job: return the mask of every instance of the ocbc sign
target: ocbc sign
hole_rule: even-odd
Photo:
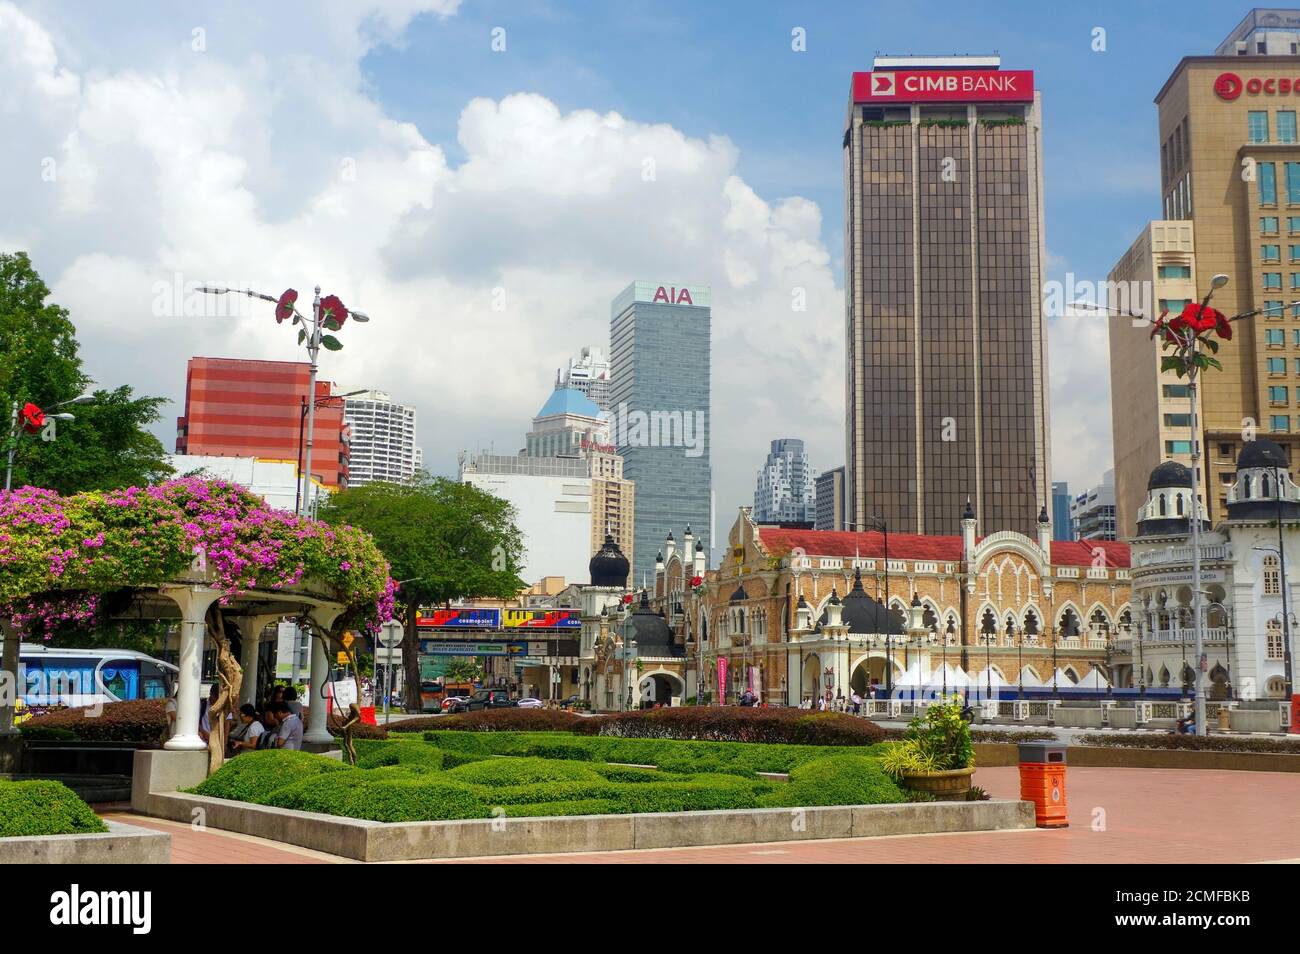
[[[1231,72],[1223,72],[1214,81],[1214,91],[1222,100],[1231,101],[1236,99],[1244,92],[1249,95],[1285,95],[1300,94],[1300,80],[1287,77],[1277,78],[1263,78],[1253,77],[1243,81],[1239,75]]]

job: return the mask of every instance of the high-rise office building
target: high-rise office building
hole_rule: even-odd
[[[1135,535],[1138,511],[1146,501],[1148,476],[1162,461],[1172,460],[1191,465],[1190,388],[1174,371],[1161,371],[1162,350],[1151,340],[1148,319],[1166,310],[1175,315],[1190,301],[1198,298],[1193,224],[1188,220],[1150,222],[1111,271],[1108,280],[1109,304],[1121,311],[1145,317],[1137,319],[1114,314],[1108,319],[1113,447],[1115,478],[1116,527],[1119,539],[1128,539]]]
[[[1053,540],[1067,542],[1075,539],[1073,531],[1070,510],[1072,499],[1067,482],[1052,482],[1052,506],[1051,510],[1052,518]]]
[[[349,429],[349,486],[361,486],[374,481],[401,482],[409,481],[422,464],[421,450],[416,445],[416,408],[393,401],[387,392],[372,390],[349,396],[344,400],[344,420]]]
[[[600,347],[595,345],[583,346],[577,358],[571,359],[566,368],[560,369],[557,375],[556,387],[578,391],[587,397],[603,411],[608,409],[610,378],[610,365],[608,357]]]
[[[772,441],[769,454],[758,474],[754,498],[753,520],[759,523],[805,524],[811,528],[816,520],[816,504],[815,477],[802,440],[787,438]]]
[[[872,72],[854,74],[844,139],[846,320],[846,504],[849,529],[865,528],[877,517],[899,532],[957,535],[969,496],[982,529],[1015,529],[1035,538],[1038,513],[1050,498],[1046,329],[1040,294],[1044,273],[1041,102],[1029,70],[1002,70],[999,57],[877,57]]]
[[[1189,221],[1194,229],[1196,284],[1189,297],[1203,298],[1213,275],[1227,275],[1228,283],[1215,291],[1212,305],[1229,315],[1260,310],[1258,316],[1234,324],[1234,337],[1216,355],[1224,369],[1206,371],[1200,391],[1205,500],[1212,523],[1225,518],[1228,488],[1235,479],[1236,459],[1245,441],[1257,435],[1279,443],[1294,462],[1300,437],[1300,309],[1289,304],[1300,299],[1300,139],[1297,135],[1297,114],[1300,110],[1300,10],[1254,9],[1222,42],[1213,56],[1184,56],[1155,97],[1159,117],[1161,192],[1165,220]]]
[[[305,455],[305,411],[309,382],[309,365],[305,362],[293,362],[197,357],[188,361],[185,412],[177,421],[176,453],[181,454],[259,458],[266,460],[301,462]],[[317,379],[311,476],[332,490],[348,486],[349,448],[343,434],[343,400],[332,396],[333,384]]]
[[[711,319],[709,287],[636,281],[611,302],[610,412],[611,438],[624,462],[624,476],[635,482],[635,538],[631,580],[634,587],[653,583],[656,558],[668,533],[689,525],[707,555],[712,544],[712,521],[710,365]]]
[[[1107,470],[1101,483],[1076,496],[1070,506],[1071,521],[1075,538],[1079,540],[1117,540],[1115,483],[1113,470]]]
[[[839,531],[845,529],[844,518],[844,476],[845,468],[841,466],[824,472],[817,476],[815,486],[815,525],[813,529]]]

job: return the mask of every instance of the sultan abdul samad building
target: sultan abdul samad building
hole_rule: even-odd
[[[975,512],[967,503],[960,536],[932,536],[786,529],[756,523],[744,507],[730,531],[725,558],[718,569],[702,576],[691,554],[671,550],[657,572],[652,606],[674,632],[673,661],[656,665],[680,678],[685,695],[732,701],[748,685],[767,703],[794,705],[817,694],[922,686],[983,692],[991,684],[1029,687],[1108,686],[1115,640],[1132,632],[1128,545],[1109,541],[1053,542],[1046,513],[1040,515],[1036,539],[1006,529],[977,538]]]

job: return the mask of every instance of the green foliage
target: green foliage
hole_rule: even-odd
[[[808,712],[794,708],[727,707],[675,707],[619,713],[580,719],[573,723],[573,731],[592,735],[667,739],[856,746],[872,744],[884,740],[884,730],[868,720],[834,712]]]
[[[31,718],[20,727],[26,737],[35,738],[31,732],[68,732],[74,738],[89,741],[133,742],[160,745],[165,741],[168,727],[163,700],[129,700],[95,707],[61,709]]]
[[[73,791],[61,783],[53,781],[37,780],[12,782],[0,780],[0,837],[34,836],[107,832],[107,827]]]
[[[457,767],[445,773],[448,778],[470,784],[493,786],[517,786],[553,782],[578,781],[600,781],[600,776],[591,769],[583,765],[537,758],[510,758],[479,761]]]
[[[277,807],[384,822],[447,820],[491,817],[490,806],[467,787],[442,782],[439,776],[414,770],[411,766],[395,766],[388,769],[363,770],[350,769],[320,777],[304,779],[264,794],[259,803]]]
[[[135,396],[130,386],[95,391],[96,401],[71,408],[76,420],[57,423],[57,440],[47,442],[27,436],[20,438],[14,471],[14,487],[29,484],[53,489],[63,494],[155,482],[171,474],[162,444],[147,429],[160,419],[164,398]],[[46,301],[51,294],[25,253],[0,254],[0,397],[3,413],[0,434],[0,451],[8,451],[10,413],[13,403],[34,403],[46,409],[84,393],[91,382],[83,369],[74,327],[66,309]]]
[[[474,658],[456,657],[447,661],[444,670],[444,679],[448,682],[473,682],[481,678],[483,674],[483,668]]]
[[[921,750],[915,741],[910,739],[897,742],[887,743],[883,746],[879,757],[882,770],[892,779],[901,779],[904,774],[924,774],[939,771],[933,758]]]
[[[764,807],[791,806],[817,806],[897,803],[905,801],[905,794],[883,770],[880,762],[873,758],[859,755],[835,754],[798,765],[791,769],[788,783],[762,798]]]
[[[72,741],[77,739],[77,734],[69,729],[38,724],[33,726],[30,722],[17,726],[24,740],[31,741]]]
[[[400,594],[405,602],[431,606],[467,596],[513,598],[524,584],[518,575],[522,565],[522,544],[509,503],[468,484],[422,474],[409,484],[377,482],[335,494],[321,510],[321,519],[334,524],[347,524],[367,530],[390,562],[394,578],[405,580]]]
[[[927,708],[923,719],[919,716],[911,722],[905,740],[914,743],[920,755],[934,763],[935,770],[942,771],[972,767],[975,763],[969,724],[962,718],[960,701],[947,703],[936,703]]]
[[[341,762],[306,752],[287,750],[263,750],[243,753],[230,760],[191,791],[196,794],[219,798],[260,803],[272,792],[289,784],[306,779],[318,781],[317,776],[348,769]]]

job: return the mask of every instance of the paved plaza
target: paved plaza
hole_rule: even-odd
[[[1227,863],[1300,862],[1300,774],[1214,771],[1105,768],[1068,769],[1067,794],[1071,826],[1067,830],[948,834],[655,850],[475,859],[495,863],[814,863]],[[104,817],[171,833],[173,863],[354,863],[345,859],[249,836],[211,830],[119,812],[106,812]],[[979,769],[975,781],[997,799],[1018,797],[1018,770],[1012,766]]]

